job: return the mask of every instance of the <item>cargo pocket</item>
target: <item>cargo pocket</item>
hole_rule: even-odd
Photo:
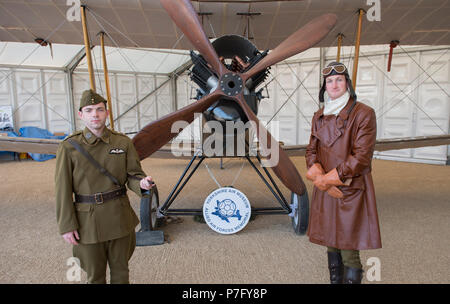
[[[343,198],[341,199],[340,199],[344,204],[353,202],[355,199],[356,198],[360,196],[363,190],[364,189],[352,188],[346,187],[346,189],[341,189],[341,190],[343,194]]]
[[[134,229],[139,223],[139,221],[134,211],[131,206],[129,201],[128,198],[123,200],[122,201],[122,209],[124,213],[124,215],[125,225],[126,229]]]
[[[91,209],[92,204],[84,203],[75,203],[75,210],[78,212],[89,212]]]
[[[94,234],[96,230],[95,227],[95,222],[93,219],[93,208],[92,204],[84,203],[75,203],[76,214],[79,225],[78,231],[80,236],[80,241],[89,242],[93,239],[96,237],[88,234]]]

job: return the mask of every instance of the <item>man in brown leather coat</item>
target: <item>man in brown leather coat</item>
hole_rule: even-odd
[[[363,271],[358,250],[381,248],[381,242],[374,187],[371,172],[371,164],[376,138],[376,119],[374,110],[365,104],[356,101],[356,95],[352,86],[346,67],[342,63],[332,62],[322,72],[324,80],[319,96],[320,101],[325,105],[313,115],[310,142],[306,150],[307,178],[314,182],[308,231],[310,241],[320,245],[327,246],[328,262],[331,283],[361,283]],[[324,101],[324,92],[327,91],[328,99]]]

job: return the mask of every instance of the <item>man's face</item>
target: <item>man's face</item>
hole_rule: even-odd
[[[347,84],[346,79],[344,75],[335,75],[331,76],[326,77],[326,91],[329,97],[333,100],[338,98],[342,96],[347,90]]]
[[[83,107],[78,113],[79,117],[83,120],[86,126],[91,130],[102,130],[105,126],[106,120],[110,112],[105,108],[105,104],[102,102],[95,105],[87,106]]]

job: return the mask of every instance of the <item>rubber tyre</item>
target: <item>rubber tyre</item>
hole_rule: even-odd
[[[290,219],[292,219],[292,223],[295,233],[299,235],[303,235],[307,232],[309,219],[309,200],[307,190],[302,196],[298,196],[296,193],[292,192],[291,195],[291,203],[294,209],[294,216]],[[297,208],[294,207],[297,206]]]
[[[150,196],[142,197],[140,207],[140,211],[141,231],[155,230],[162,225],[161,224],[162,218],[157,218],[157,210],[159,206],[159,198],[158,191],[156,185],[152,188]]]

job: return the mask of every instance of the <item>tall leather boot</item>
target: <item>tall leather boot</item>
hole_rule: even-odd
[[[344,274],[343,283],[346,284],[361,284],[363,273],[364,271],[361,269],[344,266]]]
[[[342,284],[344,267],[342,260],[341,254],[338,252],[327,252],[328,256],[328,266],[330,274],[330,284]]]

